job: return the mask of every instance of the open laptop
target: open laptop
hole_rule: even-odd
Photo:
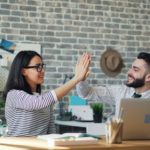
[[[69,109],[72,113],[74,115],[77,117],[76,120],[76,121],[89,122],[93,121],[93,113],[91,107],[88,105],[74,106],[71,105],[68,107]]]
[[[122,99],[121,103],[121,107],[119,107],[123,109],[123,111],[122,118],[124,122],[123,131],[123,139],[126,140],[143,140],[150,139],[150,98],[148,99],[139,98],[135,99],[131,98],[133,99]]]

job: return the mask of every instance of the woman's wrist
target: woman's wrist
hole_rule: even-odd
[[[71,80],[76,84],[80,82],[80,78],[79,80],[78,77],[74,76]]]

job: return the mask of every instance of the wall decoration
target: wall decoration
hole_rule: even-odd
[[[14,58],[19,51],[26,50],[33,50],[39,53],[40,55],[41,53],[41,46],[40,44],[26,43],[13,43],[13,42],[2,39],[0,43],[0,57],[1,55],[0,62],[0,91],[3,91],[8,75],[9,71],[9,69]]]

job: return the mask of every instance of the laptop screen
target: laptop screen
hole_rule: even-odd
[[[134,139],[150,139],[150,98],[148,99],[143,99],[139,98],[135,99],[135,98],[130,99],[132,98],[128,99],[122,99],[121,101],[120,110],[122,109],[123,111],[122,118],[124,122],[123,131],[123,139],[127,140]]]

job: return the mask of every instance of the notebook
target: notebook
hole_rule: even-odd
[[[98,137],[84,133],[66,133],[62,134],[54,134],[40,135],[36,137],[39,139],[47,140],[48,141],[48,145],[49,147],[58,146],[62,146],[77,145],[98,144],[99,142],[99,141]]]
[[[148,99],[137,98],[133,98],[131,99],[122,99],[121,103],[121,107],[119,107],[123,109],[123,111],[122,118],[124,122],[123,131],[123,139],[126,140],[143,140],[150,139],[150,98]]]

